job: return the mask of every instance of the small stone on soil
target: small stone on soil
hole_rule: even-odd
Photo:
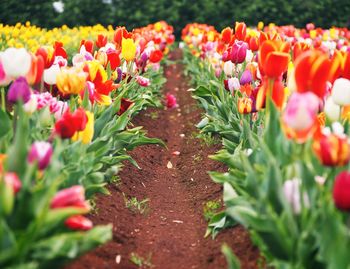
[[[115,259],[115,260],[118,265],[121,261],[121,255],[117,255]]]

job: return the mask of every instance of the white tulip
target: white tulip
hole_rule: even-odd
[[[23,48],[18,49],[16,48],[7,48],[1,55],[1,61],[5,72],[8,77],[11,77],[16,78],[20,76],[24,76],[29,72],[31,65],[31,55]]]
[[[331,121],[335,121],[339,120],[341,111],[341,107],[339,105],[335,104],[332,97],[329,97],[326,101],[324,109],[324,111],[326,115]]]
[[[334,103],[341,106],[348,105],[350,104],[350,80],[343,78],[339,78],[334,82],[332,92],[332,96]]]
[[[225,76],[232,76],[232,75],[234,71],[234,64],[230,61],[226,61],[224,64],[224,65],[223,69],[225,74],[227,75]]]
[[[235,90],[239,90],[240,88],[240,83],[238,78],[236,77],[232,78],[229,78],[227,82],[228,83],[228,87],[231,93]]]
[[[44,70],[43,78],[45,83],[52,85],[56,84],[56,79],[57,75],[60,71],[60,69],[59,65],[53,65],[49,68]]]
[[[253,52],[252,51],[248,49],[247,51],[245,60],[248,62],[251,62],[254,56]]]
[[[31,96],[28,102],[26,102],[23,106],[23,108],[26,113],[30,115],[30,114],[34,113],[37,109],[38,101],[37,103],[37,98],[35,94],[31,94]]]

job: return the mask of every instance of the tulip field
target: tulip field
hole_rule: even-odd
[[[0,25],[0,268],[9,269],[150,268],[171,269],[206,268],[350,269],[350,222],[350,31],[346,28],[322,29],[309,22],[304,28],[261,23],[250,27],[241,21],[222,30],[206,24],[191,23],[181,30],[181,38],[176,42],[174,27],[163,21],[134,29],[100,25],[46,29],[30,24]]]

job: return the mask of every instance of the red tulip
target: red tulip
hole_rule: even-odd
[[[72,114],[68,111],[56,122],[55,127],[55,133],[59,135],[63,139],[67,138],[71,138],[75,133],[75,132],[84,130],[86,126],[87,120],[88,120],[85,111],[81,108],[79,108]]]
[[[178,106],[177,101],[175,96],[171,94],[167,94],[166,97],[166,104],[167,108],[172,109],[170,108],[174,108]]]
[[[108,39],[107,40],[107,36],[100,34],[99,34],[95,43],[98,48],[104,47],[107,43]]]
[[[328,135],[323,135],[318,139],[314,141],[313,145],[313,149],[319,159],[323,165],[328,166],[341,166],[345,165],[349,162],[350,158],[350,145],[348,141],[348,137],[344,136],[340,137],[340,136],[333,134]]]
[[[149,57],[149,59],[152,63],[156,63],[160,62],[163,56],[163,53],[159,50],[156,50],[152,51]]]
[[[333,199],[337,208],[341,210],[347,211],[350,210],[350,173],[347,171],[343,171],[336,176],[333,188]]]
[[[89,40],[82,40],[81,39],[80,48],[84,45],[87,52],[88,52],[93,55],[94,48],[94,44],[93,41]]]
[[[120,108],[117,114],[120,115],[121,115],[130,108],[134,105],[134,101],[133,103],[131,100],[124,98],[122,98]]]
[[[226,28],[222,30],[221,35],[221,40],[226,44],[230,43],[231,39],[232,39],[233,31],[230,27],[226,27]]]
[[[66,227],[73,230],[80,230],[85,231],[89,230],[93,227],[93,223],[87,218],[81,215],[75,215],[77,216],[72,216],[68,218],[65,222]]]
[[[120,66],[121,63],[119,55],[120,55],[120,52],[112,49],[108,49],[106,52],[108,61],[110,64],[111,70],[115,70],[116,68]]]

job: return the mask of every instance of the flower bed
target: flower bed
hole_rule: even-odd
[[[221,136],[224,148],[211,158],[225,163],[230,168],[228,173],[210,172],[214,181],[223,184],[226,209],[211,219],[208,231],[214,235],[221,229],[239,223],[249,230],[252,238],[266,259],[267,263],[277,268],[346,268],[350,262],[347,248],[349,244],[348,211],[350,207],[348,163],[350,158],[349,130],[350,60],[348,30],[339,28],[320,29],[309,23],[304,30],[289,26],[278,27],[273,25],[248,29],[244,23],[236,23],[235,30],[227,27],[220,33],[209,25],[191,24],[182,30],[183,43],[186,56],[187,72],[196,88],[191,90],[206,112],[198,126],[204,132]],[[232,268],[239,268],[238,261],[230,254]]]
[[[8,48],[0,53],[0,77],[1,91],[0,132],[0,268],[54,268],[109,240],[112,234],[110,225],[93,227],[93,223],[85,215],[93,208],[90,201],[97,192],[108,193],[105,185],[113,180],[126,159],[138,165],[126,152],[137,146],[150,143],[162,144],[161,140],[148,138],[141,127],[133,128],[129,124],[132,117],[147,106],[161,106],[159,89],[165,81],[163,77],[160,62],[174,40],[172,27],[162,21],[130,32],[123,27],[118,27],[112,34],[100,33],[92,40],[81,40],[78,53],[69,45],[65,46],[60,42],[55,42],[52,46],[39,41],[40,47],[36,48],[25,41],[21,44],[29,48]],[[56,30],[52,31],[72,40],[80,40],[80,32],[73,29]],[[12,29],[9,25],[3,28]]]

